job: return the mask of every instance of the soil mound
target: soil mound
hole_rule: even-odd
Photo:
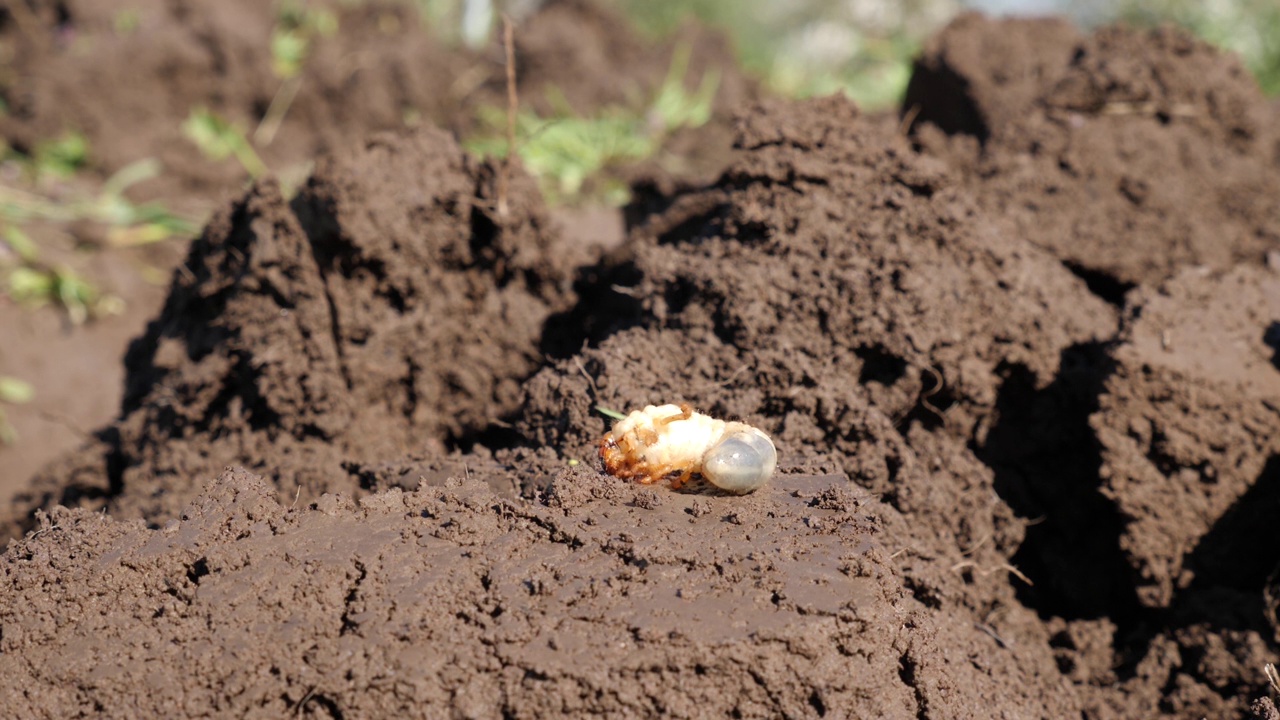
[[[1085,39],[1066,23],[1054,20],[993,20],[966,14],[931,40],[917,64],[902,110],[920,147],[957,165],[971,181],[982,207],[1013,222],[1021,236],[1058,256],[1118,305],[1125,289],[1139,283],[1158,283],[1186,266],[1203,265],[1224,271],[1240,261],[1261,263],[1267,250],[1280,245],[1280,180],[1276,179],[1274,114],[1254,81],[1237,59],[1172,28],[1144,32],[1120,27],[1106,28]]]
[[[993,466],[1057,448],[1052,430],[1072,422],[1085,427],[1086,407],[1063,419],[1021,426],[1018,392],[1045,405],[1075,388],[1073,359],[1115,333],[1115,312],[1050,255],[1004,233],[980,213],[952,173],[935,160],[914,155],[901,137],[864,118],[846,100],[831,98],[800,103],[763,104],[745,113],[737,126],[740,157],[713,188],[683,196],[631,236],[631,244],[599,270],[607,294],[590,302],[603,315],[586,323],[606,336],[601,343],[536,375],[514,425],[535,446],[559,448],[568,458],[591,458],[608,423],[594,413],[597,406],[624,410],[658,402],[685,401],[719,416],[748,418],[773,433],[784,471],[842,473],[893,508],[885,516],[907,587],[918,600],[966,628],[955,640],[978,651],[986,643],[1015,648],[1030,696],[1071,706],[1076,700],[1057,694],[1047,631],[1017,599],[1009,579],[1026,526],[998,496],[1016,492],[1015,479],[998,486]],[[1019,673],[1000,661],[983,668],[995,678]]]
[[[1046,629],[1017,599],[1007,577],[1023,528],[994,497],[992,473],[965,447],[969,432],[997,409],[998,367],[1018,367],[1049,384],[1064,348],[1113,333],[1115,312],[1049,256],[987,226],[944,168],[862,119],[846,100],[755,108],[739,124],[743,158],[715,188],[687,196],[635,237],[624,259],[602,265],[569,315],[606,340],[534,377],[519,409],[497,387],[438,382],[471,369],[496,384],[532,369],[528,353],[553,306],[568,306],[568,267],[538,232],[537,213],[515,211],[509,232],[495,232],[489,178],[438,135],[376,140],[346,165],[323,166],[291,209],[268,184],[257,187],[198,242],[163,315],[130,356],[129,410],[111,447],[115,514],[144,516],[161,531],[62,510],[9,556],[34,575],[15,577],[14,593],[32,586],[63,531],[103,532],[102,556],[84,552],[87,573],[126,546],[147,555],[124,563],[156,581],[100,576],[85,585],[128,583],[146,617],[165,617],[153,647],[227,646],[247,688],[246,705],[351,712],[465,703],[481,712],[700,712],[821,714],[836,706],[876,715],[977,714],[980,708],[1047,716],[1078,713],[1079,705],[1055,667]],[[767,491],[742,499],[639,488],[565,461],[589,457],[603,422],[590,416],[593,401],[628,408],[661,397],[686,399],[718,413],[755,419],[774,432],[789,464]],[[365,497],[363,511],[335,495],[286,514],[276,492],[409,484],[414,464],[376,462],[414,449],[409,440],[437,434],[436,455],[468,428],[443,419],[508,412],[520,437],[560,453],[500,449],[501,465],[461,455],[463,479],[446,489],[389,490]],[[336,659],[324,689],[254,668],[297,668],[318,631],[335,654],[356,651],[366,672],[352,674]],[[15,619],[22,628],[54,615],[36,634],[5,632],[15,651],[65,647],[88,626],[61,623],[52,600]],[[449,654],[418,687],[369,693],[371,678],[425,663],[420,647],[432,637],[450,637]],[[283,597],[307,597],[312,618],[290,613],[306,636],[268,639],[254,618]],[[174,506],[211,463],[236,461],[241,451],[271,478],[226,474],[184,511]],[[446,318],[486,316],[501,338],[474,338],[506,364],[481,366]],[[113,706],[176,702],[175,694],[138,698],[127,672],[90,702]],[[528,500],[499,500],[490,473],[552,478]],[[106,643],[133,658],[132,619],[118,618],[97,628]],[[240,617],[256,651],[234,632],[209,635],[225,612]],[[225,669],[166,684],[224,690]],[[512,316],[504,292],[538,317]],[[929,394],[927,377],[961,378]],[[73,689],[56,700],[77,708],[85,694]]]
[[[861,117],[848,100],[828,99],[759,105],[740,118],[736,145],[744,152],[715,187],[683,197],[632,235],[630,246],[602,270],[610,297],[594,300],[615,323],[587,322],[610,333],[621,323],[639,326],[614,333],[599,347],[536,377],[517,425],[534,444],[561,448],[571,456],[586,456],[599,435],[600,420],[592,421],[593,404],[624,409],[678,397],[716,414],[763,419],[789,448],[841,459],[840,468],[878,492],[893,491],[896,453],[866,452],[860,406],[873,405],[890,436],[917,424],[981,444],[997,412],[1004,375],[1026,376],[1032,390],[1048,386],[1059,372],[1061,354],[1074,346],[1098,343],[1114,334],[1115,312],[1053,258],[989,223],[941,162],[913,154],[902,138]]]
[[[406,2],[179,2],[103,0],[97,2],[28,0],[0,11],[0,134],[6,147],[37,155],[41,142],[76,130],[88,140],[88,164],[69,185],[41,188],[65,199],[94,194],[108,175],[144,157],[161,161],[161,176],[129,188],[131,201],[162,199],[163,206],[185,217],[205,216],[249,185],[237,160],[210,161],[183,133],[183,122],[201,107],[238,126],[279,179],[286,199],[306,180],[318,156],[346,149],[372,131],[436,124],[461,134],[488,133],[474,126],[479,108],[506,106],[504,54],[497,42],[477,51],[447,41],[455,21],[425,22],[432,9]],[[754,93],[722,36],[692,24],[671,38],[644,41],[607,6],[567,1],[522,4],[527,12],[515,18],[521,107],[562,114],[566,95],[572,108],[590,116],[617,102],[637,113],[651,104],[682,51],[688,49],[684,80],[691,93],[706,79],[718,79],[711,122],[667,136],[662,158],[679,155],[684,163],[652,162],[610,169],[610,182],[644,177],[665,191],[692,182],[707,183],[723,169],[729,152],[728,109]],[[50,266],[62,266],[62,244],[72,265],[102,290],[123,299],[127,313],[53,340],[60,329],[55,313],[38,326],[26,321],[31,314],[11,305],[0,308],[9,348],[29,348],[43,368],[36,373],[17,350],[5,355],[3,373],[25,378],[37,386],[37,401],[8,414],[25,442],[0,448],[0,496],[6,504],[40,467],[81,443],[84,436],[114,419],[121,398],[118,376],[107,382],[97,365],[114,364],[160,306],[164,296],[135,267],[139,260],[167,271],[176,266],[185,250],[166,243],[135,252],[83,253],[116,242],[105,225],[87,219],[68,227],[24,223]],[[337,31],[302,30],[309,40],[298,74],[286,82],[273,69],[273,38],[292,23],[314,23],[321,11],[331,11]],[[556,209],[568,236],[622,235],[622,216],[612,207],[575,215]]]
[[[560,246],[532,182],[522,174],[512,180],[505,218],[497,209],[495,169],[472,160],[442,131],[422,131],[405,136],[376,136],[346,159],[322,162],[295,202],[287,205],[274,182],[261,182],[213,220],[177,272],[163,313],[130,349],[121,418],[94,444],[44,474],[31,501],[72,503],[110,497],[112,513],[159,522],[175,515],[210,477],[232,462],[257,468],[287,493],[358,489],[343,464],[397,457],[416,449],[453,446],[518,405],[521,381],[539,368],[544,323],[572,304],[571,280],[576,264],[589,262],[589,248]]]
[[[1273,112],[1236,60],[1171,29],[1146,32],[1109,27],[1087,38],[1059,21],[992,21],[973,15],[961,17],[930,43],[919,63],[904,107],[917,147],[963,172],[983,209],[1009,218],[1021,236],[1059,257],[1100,296],[1125,309],[1116,340],[1071,352],[1052,386],[1032,393],[1029,380],[1010,375],[998,404],[1002,417],[979,454],[996,471],[996,487],[1019,516],[1035,520],[1012,561],[1037,582],[1019,597],[1050,619],[1059,666],[1076,682],[1100,692],[1085,695],[1092,716],[1126,716],[1141,701],[1177,717],[1244,715],[1249,695],[1265,691],[1257,673],[1275,636],[1273,575],[1280,561],[1264,528],[1276,509],[1277,375],[1272,327],[1280,315],[1273,255],[1280,242]]]
[[[1280,565],[1280,553],[1270,544],[1249,548],[1251,540],[1266,535],[1280,504],[1280,366],[1276,365],[1280,338],[1280,273],[1270,269],[1240,267],[1220,277],[1195,270],[1184,272],[1156,291],[1143,289],[1132,293],[1120,345],[1116,349],[1117,367],[1092,423],[1103,448],[1102,489],[1128,521],[1120,542],[1137,580],[1139,597],[1147,606],[1168,607],[1182,591],[1207,587],[1260,591],[1268,575]]]

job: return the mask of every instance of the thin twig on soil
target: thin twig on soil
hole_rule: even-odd
[[[1117,101],[1104,104],[1099,111],[1101,115],[1132,115],[1153,116],[1165,114],[1171,117],[1194,117],[1198,114],[1194,106],[1186,103],[1177,103],[1166,109],[1162,109],[1154,102],[1138,102]]]
[[[598,400],[598,390],[593,377],[589,374],[581,360],[577,355],[573,359],[579,371],[587,381],[591,390],[592,398]]]
[[[1271,663],[1264,664],[1264,672],[1273,690],[1278,694],[1280,694],[1280,675],[1277,671],[1275,664]]]
[[[946,381],[944,376],[941,371],[931,366],[926,366],[922,369],[927,372],[934,378],[935,384],[929,391],[921,393],[919,397],[920,405],[934,414],[945,427],[947,419],[943,411],[933,404],[930,399],[944,390]]]
[[[313,696],[315,695],[317,686],[313,685],[298,703],[294,707],[293,711],[295,716],[300,714],[306,703],[310,701]]]
[[[278,131],[300,88],[302,79],[300,74],[283,80],[253,135],[254,142],[262,148],[271,144]]]
[[[984,537],[966,550],[961,551],[962,556],[968,557],[981,547],[992,538],[992,533],[987,533]]]
[[[82,440],[89,440],[93,439],[93,434],[77,424],[70,418],[64,414],[45,409],[38,411],[38,415],[46,421],[60,426],[76,435]]]
[[[1007,571],[1024,582],[1027,586],[1034,586],[1034,582],[1030,578],[1020,571],[1017,567],[1011,564],[1005,563],[998,567]]]
[[[982,576],[985,577],[997,572],[1005,571],[1013,575],[1021,580],[1029,586],[1034,586],[1034,582],[1016,567],[1008,563],[1002,563],[993,567],[985,568],[978,566],[974,561],[962,561],[952,566],[951,571],[956,572],[966,569],[972,569]]]
[[[508,186],[511,167],[516,151],[516,120],[518,109],[518,98],[516,86],[516,77],[514,43],[514,28],[510,15],[503,13],[503,42],[505,51],[507,99],[507,153],[499,169],[496,208],[499,218],[506,219],[508,212]]]
[[[720,388],[726,387],[736,381],[739,376],[749,370],[749,366],[744,364],[738,368],[725,379],[715,383],[713,383],[713,387]]]
[[[56,530],[61,529],[61,524],[55,524],[50,526],[36,531],[31,534],[31,539],[33,539],[49,532]]]
[[[905,137],[909,135],[911,129],[914,123],[921,111],[921,106],[918,104],[913,104],[903,115],[898,127],[899,134]]]
[[[981,623],[974,623],[974,627],[994,639],[1001,648],[1009,648],[1011,644],[999,635],[991,626]]]

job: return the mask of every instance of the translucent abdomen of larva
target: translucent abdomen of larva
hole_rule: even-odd
[[[727,431],[721,441],[709,450],[702,461],[702,475],[716,487],[731,493],[744,494],[759,488],[772,476],[777,464],[777,452],[772,442],[762,431],[746,426]]]

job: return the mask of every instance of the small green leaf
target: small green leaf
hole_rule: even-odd
[[[626,415],[622,413],[597,405],[596,410],[607,417],[617,420],[625,419]]]
[[[37,175],[51,174],[60,177],[69,177],[88,164],[89,146],[87,138],[82,134],[75,132],[69,132],[58,138],[41,142],[36,145],[33,156]]]
[[[192,111],[182,127],[183,133],[211,160],[221,160],[234,155],[251,177],[258,177],[266,173],[267,169],[250,144],[241,128],[231,123],[205,108],[199,106]]]
[[[25,232],[16,226],[6,226],[4,232],[4,241],[21,260],[28,263],[34,262],[38,255],[36,245]]]
[[[23,304],[34,306],[42,305],[52,300],[53,296],[54,281],[51,274],[32,267],[23,266],[12,269],[7,278],[7,291],[14,301]]]
[[[34,396],[34,389],[32,385],[16,378],[5,376],[0,376],[0,402],[15,404],[28,403]]]
[[[120,169],[107,179],[103,186],[103,193],[110,195],[120,195],[131,186],[143,181],[152,179],[158,176],[162,169],[159,161],[154,158],[148,157],[133,162]]]
[[[116,12],[113,18],[113,24],[118,35],[127,35],[132,33],[137,30],[140,25],[141,19],[140,13],[137,9],[127,8]]]
[[[277,77],[285,79],[295,76],[299,73],[308,51],[309,39],[298,30],[277,28],[272,31],[271,42],[272,68]]]

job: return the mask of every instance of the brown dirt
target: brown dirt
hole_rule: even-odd
[[[990,20],[967,14],[931,40],[919,61],[902,108],[913,123],[915,140],[929,152],[947,158],[973,181],[984,209],[1011,220],[1020,235],[1054,253],[1118,302],[1125,289],[1137,283],[1156,283],[1193,264],[1224,270],[1241,261],[1259,262],[1280,240],[1280,187],[1276,178],[1277,136],[1273,111],[1260,99],[1257,85],[1238,60],[1171,28],[1151,32],[1109,27],[1086,39],[1067,23],[1055,20]]]
[[[495,168],[474,162],[443,132],[425,129],[406,136],[374,136],[347,159],[323,161],[295,201],[287,204],[273,180],[260,183],[212,220],[176,273],[165,309],[129,350],[121,420],[92,444],[43,473],[19,500],[74,502],[80,497],[113,497],[112,511],[125,517],[175,517],[211,475],[232,462],[263,472],[285,491],[307,491],[308,501],[321,492],[360,489],[343,465],[397,456],[422,447],[443,451],[518,406],[521,380],[539,367],[543,328],[552,314],[570,309],[572,269],[588,260],[588,247],[562,247],[531,181],[521,174],[512,184],[506,219],[496,210]]]
[[[6,503],[43,465],[83,443],[94,431],[115,419],[125,373],[122,361],[128,342],[145,330],[147,319],[157,313],[165,301],[165,284],[148,281],[146,275],[164,274],[154,268],[171,266],[180,248],[169,245],[138,251],[84,253],[54,242],[59,234],[46,227],[28,227],[28,234],[42,243],[43,259],[54,267],[72,268],[83,277],[94,277],[101,292],[126,300],[125,313],[100,317],[80,327],[73,324],[64,310],[51,306],[34,310],[0,298],[0,376],[12,376],[30,383],[36,395],[30,403],[4,406],[4,414],[18,437],[13,446],[0,445],[0,502]]]
[[[1118,362],[1098,413],[1091,419],[1103,448],[1102,489],[1128,521],[1120,544],[1138,579],[1137,594],[1146,606],[1167,607],[1190,585],[1258,587],[1280,561],[1280,553],[1267,547],[1239,547],[1239,541],[1265,531],[1280,503],[1280,377],[1276,363],[1280,337],[1280,271],[1241,266],[1220,277],[1190,269],[1156,290],[1135,290],[1129,299],[1129,318],[1113,355]]]
[[[931,45],[912,92],[931,86],[910,138],[839,99],[751,104],[736,121],[737,159],[713,186],[645,197],[630,210],[627,242],[600,255],[554,226],[527,178],[517,173],[508,216],[496,213],[494,168],[467,159],[443,132],[376,136],[339,159],[322,162],[295,202],[264,181],[219,213],[176,273],[165,309],[129,354],[123,417],[49,473],[17,509],[48,508],[0,559],[0,661],[3,702],[21,714],[265,714],[519,717],[557,715],[800,717],[1270,717],[1264,663],[1277,661],[1280,553],[1274,547],[1280,276],[1264,260],[1277,244],[1267,203],[1234,206],[1194,205],[1182,212],[1220,213],[1229,249],[1211,257],[1173,234],[1142,234],[1145,259],[1113,238],[1154,219],[1140,204],[1072,207],[1044,189],[1110,203],[1117,145],[1184,147],[1189,162],[1144,177],[1149,197],[1176,198],[1198,182],[1217,189],[1279,182],[1276,166],[1248,157],[1266,131],[1235,132],[1267,102],[1239,82],[1149,100],[1196,105],[1196,114],[1069,109],[1065,126],[1042,100],[1094,87],[1149,87],[1123,78],[1234,77],[1236,64],[1174,35],[1108,30],[1087,38],[1058,23],[997,23],[966,16]],[[595,410],[680,400],[766,428],[780,447],[781,471],[763,491],[743,498],[630,484],[600,474],[594,446],[608,422]],[[1087,127],[1097,161],[1075,181],[1043,146],[1018,140],[1050,128]],[[1012,64],[963,64],[964,51],[990,37],[1041,60],[1015,84],[994,79]],[[985,136],[938,118],[982,116]],[[1103,227],[1065,243],[1053,228]]]
[[[8,110],[0,115],[0,135],[15,149],[28,151],[39,141],[73,128],[85,134],[90,146],[90,167],[76,179],[90,194],[110,174],[134,161],[153,156],[163,162],[164,174],[130,189],[134,201],[162,199],[169,208],[194,216],[205,215],[249,182],[236,161],[210,162],[182,134],[180,126],[194,107],[206,107],[252,132],[282,84],[271,72],[269,41],[276,5],[256,2],[196,3],[74,1],[12,3],[0,16],[0,91]],[[340,32],[317,40],[302,72],[299,90],[274,140],[257,150],[287,189],[304,181],[318,156],[346,149],[370,132],[433,122],[456,132],[471,129],[477,106],[505,104],[503,54],[497,45],[474,52],[445,45],[405,2],[335,4]],[[593,3],[559,0],[518,21],[517,46],[520,90],[524,103],[548,109],[547,95],[558,89],[584,114],[613,104],[644,105],[667,74],[675,47],[691,48],[688,82],[693,85],[708,71],[721,77],[713,122],[671,138],[672,150],[686,161],[618,169],[625,176],[651,179],[666,189],[715,178],[729,154],[728,109],[757,91],[734,65],[730,49],[719,35],[691,25],[669,40],[643,42],[618,17]],[[0,352],[0,369],[36,384],[36,401],[9,411],[24,442],[0,448],[0,497],[5,503],[42,466],[80,443],[84,435],[111,421],[119,409],[122,369],[119,360],[163,301],[163,288],[141,278],[131,257],[77,255],[69,247],[84,240],[79,226],[68,233],[49,228],[31,230],[44,249],[66,246],[51,262],[73,255],[83,274],[126,302],[126,313],[82,328],[66,329],[52,310],[36,318],[11,305],[0,306],[0,329],[9,347]],[[614,208],[564,211],[567,244],[610,244],[621,237],[622,216]],[[146,258],[167,273],[184,254],[162,250]],[[122,31],[116,22],[126,12],[139,19],[136,29]],[[563,43],[569,31],[579,42]]]

